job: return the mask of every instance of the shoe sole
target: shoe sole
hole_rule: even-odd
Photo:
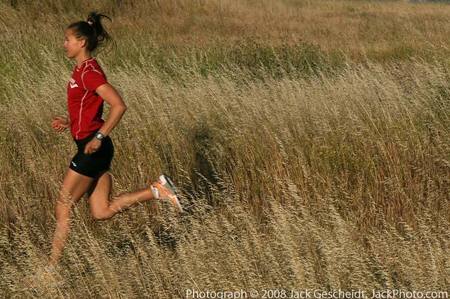
[[[172,202],[181,213],[183,210],[183,209],[178,199],[177,189],[174,184],[172,180],[168,176],[163,174],[159,178],[160,181],[163,186],[168,185],[169,188],[168,188],[174,195],[174,196],[170,198]]]

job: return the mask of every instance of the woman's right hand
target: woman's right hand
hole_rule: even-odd
[[[71,125],[70,124],[67,118],[63,116],[58,116],[54,117],[52,122],[51,125],[54,130],[58,132],[62,132],[67,128]]]

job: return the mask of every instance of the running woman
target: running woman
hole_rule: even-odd
[[[97,61],[91,54],[105,41],[110,39],[110,35],[106,32],[101,22],[102,17],[110,18],[92,11],[88,16],[86,21],[81,21],[70,24],[64,31],[65,38],[64,45],[66,56],[76,61],[72,75],[67,85],[67,102],[69,117],[58,116],[54,118],[51,124],[53,129],[57,132],[63,132],[68,127],[78,150],[71,161],[64,178],[55,209],[57,223],[52,244],[52,249],[47,269],[54,269],[60,257],[70,229],[70,213],[72,208],[83,195],[87,193],[91,212],[95,219],[108,219],[127,208],[135,203],[154,199],[167,200],[171,202],[179,212],[183,211],[176,193],[176,188],[168,176],[161,174],[156,182],[151,183],[148,187],[135,192],[124,193],[116,197],[113,201],[109,202],[112,183],[112,179],[108,171],[114,154],[114,148],[110,133],[119,122],[127,108],[121,97],[113,86],[108,83],[105,75]],[[103,100],[110,104],[110,111],[106,121],[102,120]]]

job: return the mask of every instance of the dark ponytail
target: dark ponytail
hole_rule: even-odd
[[[92,52],[105,43],[111,40],[111,37],[108,33],[104,28],[101,22],[101,18],[104,17],[112,21],[107,15],[99,14],[95,11],[88,14],[87,21],[81,21],[70,24],[66,29],[73,29],[74,33],[77,38],[85,38],[87,43],[86,47],[89,52]]]

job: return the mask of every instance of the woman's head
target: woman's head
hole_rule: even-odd
[[[88,16],[86,21],[81,21],[70,24],[65,31],[65,38],[64,47],[69,58],[75,57],[82,51],[92,52],[105,42],[111,39],[110,35],[106,31],[102,26],[101,19],[103,17],[107,18],[111,21],[109,17],[102,14],[98,14],[97,12],[91,12]]]

